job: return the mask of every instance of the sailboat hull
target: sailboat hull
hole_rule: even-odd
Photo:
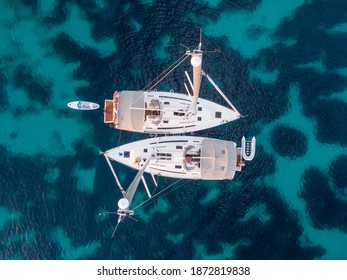
[[[115,128],[129,131],[153,134],[178,134],[194,132],[218,126],[238,119],[241,115],[233,110],[202,98],[198,98],[197,111],[194,116],[190,110],[193,101],[186,95],[180,93],[155,91],[151,92],[135,91],[121,91],[117,97],[117,101],[120,105],[118,111],[115,105],[114,107],[115,102],[111,100],[106,100],[104,112],[105,112],[104,122],[109,123]],[[156,108],[152,109],[155,104]]]
[[[152,154],[152,157],[145,171],[154,175],[184,179],[191,179],[214,180],[233,179],[235,172],[241,170],[238,165],[240,158],[240,148],[237,148],[235,142],[213,139],[204,137],[186,136],[165,136],[141,140],[130,143],[108,150],[103,154],[110,159],[139,170]]]

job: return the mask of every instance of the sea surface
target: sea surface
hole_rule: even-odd
[[[167,0],[0,0],[0,259],[285,259],[347,259],[347,0]],[[216,82],[242,114],[243,118],[231,123],[194,134],[239,142],[243,135],[257,138],[257,156],[231,181],[181,181],[152,201],[137,209],[137,222],[129,219],[120,224],[115,236],[110,238],[117,221],[117,216],[98,216],[100,211],[114,211],[121,196],[106,162],[99,152],[119,145],[150,137],[146,135],[115,130],[104,124],[102,109],[87,112],[71,110],[66,105],[69,101],[84,100],[96,102],[103,106],[104,99],[111,98],[114,90],[141,89],[186,51],[182,44],[192,48],[198,45],[200,26],[203,31],[203,49],[207,51],[221,50],[204,54],[203,68]],[[189,69],[187,64],[179,68],[157,87],[183,92],[184,70]],[[123,186],[129,185],[136,172],[126,167],[114,164]],[[205,80],[202,89],[202,97],[227,105]],[[159,189],[149,188],[157,193],[176,181],[168,178],[159,178]],[[147,196],[141,185],[133,205],[139,205]]]

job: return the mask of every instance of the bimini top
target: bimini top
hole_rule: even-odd
[[[233,179],[236,170],[237,160],[237,153],[236,144],[233,142],[214,139],[205,139],[202,141],[201,158],[200,164],[201,172],[201,179],[210,180]]]
[[[118,100],[118,128],[120,129],[134,131],[138,131],[143,129],[145,112],[144,91],[123,91],[119,93]]]

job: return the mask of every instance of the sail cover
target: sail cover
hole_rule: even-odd
[[[201,159],[200,163],[201,173],[201,179],[210,180],[233,179],[235,172],[237,161],[237,155],[236,144],[233,142],[214,139],[204,139],[202,142]]]
[[[144,99],[144,91],[123,91],[119,93],[118,110],[118,128],[125,130],[136,131],[143,130],[145,110]]]

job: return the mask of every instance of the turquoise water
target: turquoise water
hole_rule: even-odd
[[[345,171],[347,167],[347,37],[347,2],[343,0],[330,0],[328,9],[324,0],[185,1],[144,0],[130,1],[5,0],[0,2],[2,43],[0,47],[0,170],[0,259],[347,259],[347,179]],[[239,142],[243,135],[257,137],[257,155],[233,181],[196,181],[180,182],[168,193],[144,207],[137,208],[137,221],[127,220],[121,224],[114,238],[110,238],[117,220],[115,216],[98,216],[99,211],[114,211],[120,195],[107,165],[99,153],[114,146],[149,137],[145,135],[116,131],[103,124],[102,111],[82,112],[68,110],[66,103],[76,100],[86,100],[103,104],[103,100],[110,97],[115,89],[141,89],[180,56],[185,49],[179,43],[192,47],[198,44],[200,25],[203,29],[203,49],[208,50],[220,49],[220,53],[206,54],[204,67],[245,117],[236,122],[196,134]],[[179,69],[165,81],[163,87],[183,91],[183,70]],[[116,169],[123,186],[130,183],[136,172],[116,164]],[[205,81],[201,96],[222,104],[222,99],[210,92],[211,88]],[[133,204],[138,205],[147,197],[142,185]],[[159,178],[158,192],[175,181]]]

